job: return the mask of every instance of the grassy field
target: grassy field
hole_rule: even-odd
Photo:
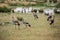
[[[48,21],[46,21],[47,18],[48,17],[43,14],[38,14],[39,18],[40,19],[33,19],[35,18],[31,15],[33,14],[24,14],[16,13],[12,13],[12,15],[6,13],[2,14],[4,13],[0,13],[0,22],[4,22],[8,21],[11,22],[11,16],[16,15],[14,16],[22,17],[29,22],[32,26],[31,28],[27,27],[26,27],[21,23],[20,29],[19,31],[17,25],[15,30],[15,26],[11,23],[4,26],[0,26],[0,40],[60,40],[60,17],[59,19],[60,15],[60,14],[56,14],[55,16],[55,20],[54,27],[52,27],[50,26]]]

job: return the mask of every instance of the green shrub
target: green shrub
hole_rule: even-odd
[[[11,4],[8,5],[13,6],[17,6],[16,2],[15,4],[13,4],[9,3]]]
[[[26,6],[24,4],[20,4],[14,3],[16,4],[8,4],[11,6]]]
[[[59,3],[54,7],[59,8],[60,8],[60,3]]]
[[[34,5],[36,6],[40,6],[38,7],[43,6],[47,6],[47,4],[41,3]]]
[[[0,7],[0,12],[10,12],[11,10],[11,8],[4,7]]]

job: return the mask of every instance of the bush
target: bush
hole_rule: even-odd
[[[34,5],[37,6],[39,7],[42,6],[47,6],[47,4],[41,3]]]
[[[11,10],[11,8],[4,7],[0,7],[0,12],[10,12]]]
[[[17,6],[17,4],[15,3],[9,3],[10,6]]]
[[[59,8],[60,8],[60,3],[59,3],[54,7]]]
[[[20,4],[14,3],[16,4],[8,4],[11,6],[26,6],[24,4]]]

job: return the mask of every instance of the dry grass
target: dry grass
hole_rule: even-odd
[[[4,26],[0,26],[0,40],[60,40],[60,17],[59,19],[60,15],[57,14],[55,17],[55,20],[54,27],[52,27],[48,24],[50,23],[46,21],[47,18],[48,17],[43,14],[38,14],[39,17],[40,18],[35,20],[33,16],[31,15],[33,14],[24,14],[14,13],[16,14],[11,14],[14,15],[15,15],[19,17],[22,17],[28,21],[32,26],[31,28],[27,27],[26,27],[22,24],[21,23],[20,29],[19,31],[17,25],[15,30],[15,26],[12,24],[11,24]],[[0,21],[2,22],[7,21],[11,22],[11,16],[12,15],[4,14],[0,14]]]

